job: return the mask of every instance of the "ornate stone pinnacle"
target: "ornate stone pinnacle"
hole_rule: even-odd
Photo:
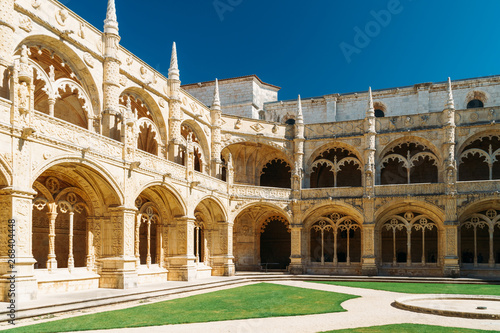
[[[169,71],[169,77],[172,78],[172,75],[177,76],[178,79],[179,73],[177,56],[176,44],[177,43],[173,42],[171,59]]]
[[[449,76],[448,81],[448,99],[446,105],[446,109],[455,109],[453,93],[452,88],[451,79]]]
[[[372,89],[373,88],[369,87],[369,95],[368,110],[369,114],[371,112],[373,112],[374,115],[374,103],[373,98]]]
[[[104,22],[105,23],[104,28],[104,32],[118,35],[118,25],[116,11],[115,0],[108,0],[108,2],[106,18]]]
[[[215,81],[215,86],[214,97],[212,107],[212,109],[219,110],[220,110],[221,106],[219,90],[219,86],[217,78]]]
[[[301,100],[300,93],[298,96],[298,106],[297,119],[297,123],[303,123],[304,118],[303,117],[303,113]]]

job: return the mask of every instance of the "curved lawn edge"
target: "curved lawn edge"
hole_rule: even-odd
[[[394,324],[390,325],[376,326],[356,328],[336,330],[321,332],[322,333],[370,333],[389,332],[399,333],[403,332],[408,333],[423,333],[421,332],[430,333],[475,333],[473,332],[482,333],[495,333],[499,331],[482,330],[439,326],[416,324]]]
[[[166,301],[142,305],[120,310],[116,310],[63,319],[6,330],[5,332],[62,332],[107,329],[141,327],[207,322],[231,320],[306,315],[347,311],[340,306],[345,301],[356,298],[359,296],[267,283],[254,284]]]

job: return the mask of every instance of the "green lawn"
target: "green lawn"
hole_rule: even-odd
[[[448,284],[426,283],[412,283],[368,282],[358,282],[344,281],[340,282],[330,281],[308,281],[313,282],[343,286],[387,291],[414,294],[453,294],[476,295],[485,295],[500,296],[500,285],[488,285],[466,284]]]
[[[341,307],[341,302],[358,297],[357,296],[263,283],[203,294],[179,299],[140,306],[126,309],[81,316],[12,329],[5,332],[61,332],[151,326],[187,323],[193,323],[226,320],[314,314],[346,311]]]
[[[475,332],[488,333],[493,333],[498,331],[473,330],[471,329],[435,326],[412,324],[397,324],[393,325],[375,326],[371,327],[350,329],[329,331],[324,333],[377,333],[381,332],[386,333],[386,332],[403,333],[401,332],[408,333],[471,333]]]

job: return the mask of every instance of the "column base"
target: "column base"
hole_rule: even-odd
[[[233,262],[233,257],[212,257],[212,275],[215,276],[234,276],[235,274],[235,266]]]
[[[1,272],[6,272],[0,276],[0,300],[3,302],[9,302],[12,298],[18,307],[19,303],[31,301],[37,299],[38,289],[37,281],[34,275],[34,264],[36,261],[32,258],[16,258],[16,263],[14,269],[10,269],[6,259],[2,259],[1,267],[2,266]],[[13,271],[12,274],[8,272]]]
[[[195,262],[196,258],[194,257],[179,257],[169,258],[170,263],[169,268],[168,281],[194,281],[197,277],[197,271]]]
[[[134,256],[129,258],[108,258],[100,260],[101,264],[99,286],[100,288],[123,289],[137,288],[138,284],[138,275],[136,267],[136,260]]]
[[[455,278],[460,276],[460,267],[458,263],[458,258],[456,257],[445,257],[444,261],[443,272],[443,276]]]
[[[363,258],[362,261],[362,275],[369,276],[377,276],[378,274],[378,268],[376,264],[376,260],[375,257],[370,257],[368,258]]]
[[[303,264],[299,264],[293,263],[288,266],[288,270],[290,274],[295,275],[300,275],[305,273],[306,272],[305,267]]]

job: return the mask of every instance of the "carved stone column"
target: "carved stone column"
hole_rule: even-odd
[[[5,302],[9,300],[8,294],[10,287],[10,283],[9,278],[12,274],[16,276],[15,281],[16,291],[16,302],[30,301],[36,299],[38,287],[34,274],[34,263],[36,262],[32,255],[32,201],[36,193],[28,190],[23,191],[6,188],[0,191],[0,299]],[[14,258],[9,258],[9,250],[13,250],[9,246],[9,239],[14,240]],[[15,263],[9,262],[9,259],[15,259]],[[14,224],[9,224],[9,220],[14,220]],[[8,236],[13,231],[13,237]]]
[[[375,204],[373,198],[368,198],[364,197],[364,209],[365,219],[364,223],[362,227],[362,275],[377,275],[378,271],[376,259],[376,233],[375,229],[376,225],[376,222],[374,218],[374,206]]]
[[[175,223],[175,234],[171,241],[173,243],[171,248],[172,254],[169,258],[169,272],[168,279],[175,281],[189,281],[196,278],[196,266],[195,264],[196,258],[194,254],[194,238],[195,218],[187,217],[177,217]]]
[[[58,213],[57,212],[57,205],[54,203],[52,203],[48,205],[49,207],[49,211],[47,214],[49,218],[49,250],[47,263],[47,267],[50,273],[51,272],[57,269],[57,263],[55,251],[55,239],[56,235],[55,230],[55,224]]]
[[[455,196],[450,196],[445,199],[445,224],[443,232],[438,232],[439,251],[445,252],[439,257],[444,258],[441,261],[443,265],[443,275],[454,277],[459,276],[460,272],[458,249],[458,239],[459,235],[458,231],[459,225],[457,213],[457,201]]]
[[[217,276],[233,276],[235,273],[235,269],[233,251],[233,223],[222,221],[217,223],[217,230],[219,235],[218,240],[219,246],[212,249],[212,275]]]
[[[15,30],[15,19],[17,19],[17,14],[14,9],[14,4],[15,0],[0,0],[0,39],[3,43],[0,43],[0,73],[2,77],[5,77],[4,72],[8,70],[12,60],[11,56],[14,52],[13,46],[14,38],[13,38]],[[5,98],[9,98],[9,88],[8,83],[2,80],[0,83],[0,97]]]
[[[302,232],[303,228],[302,224],[293,224],[290,226],[291,230],[291,257],[290,255],[291,262],[289,268],[289,272],[292,274],[304,274],[305,270],[302,253]]]
[[[104,239],[103,243],[108,242],[107,247],[107,257],[101,260],[102,266],[101,272],[100,287],[106,288],[123,289],[127,289],[137,287],[138,283],[138,278],[136,266],[136,261],[134,245],[135,225],[137,208],[118,207],[116,208],[110,208],[111,214],[110,224],[105,229]]]

